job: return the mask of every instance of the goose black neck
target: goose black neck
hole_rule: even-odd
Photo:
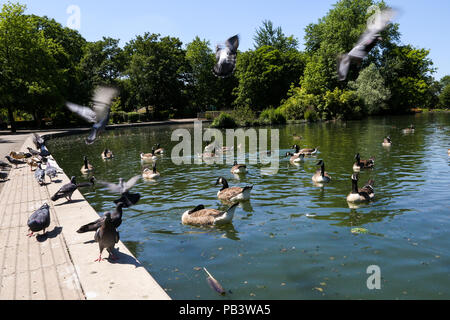
[[[88,169],[88,161],[86,157],[84,160],[84,165],[85,169]]]
[[[222,183],[223,187],[221,190],[223,190],[229,188],[228,182],[224,179],[222,179]]]
[[[352,179],[352,193],[358,194],[356,193],[358,193],[358,189],[357,182],[359,181],[355,180]]]
[[[323,178],[325,174],[325,167],[324,163],[322,163],[321,168],[321,174]]]

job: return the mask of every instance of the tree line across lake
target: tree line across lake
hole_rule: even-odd
[[[297,37],[284,35],[281,27],[275,27],[270,20],[264,20],[253,36],[254,48],[238,54],[235,73],[229,78],[217,78],[212,72],[216,57],[210,42],[197,37],[185,46],[178,38],[148,32],[137,36],[120,48],[119,39],[107,38],[94,42],[87,42],[78,31],[64,27],[53,19],[25,14],[26,7],[18,3],[4,3],[0,16],[0,124],[10,123],[13,131],[17,120],[31,120],[38,128],[43,125],[42,120],[49,119],[53,126],[81,125],[81,121],[63,106],[68,101],[88,105],[95,86],[108,85],[119,87],[120,93],[111,106],[111,122],[160,120],[171,118],[194,117],[200,112],[211,110],[234,110],[228,114],[224,114],[215,122],[215,126],[253,125],[259,123],[283,123],[289,120],[303,120],[354,119],[370,115],[407,113],[413,108],[450,108],[450,75],[436,81],[433,76],[435,70],[427,49],[418,48],[402,43],[399,25],[394,23],[383,31],[381,40],[360,66],[352,67],[346,81],[339,81],[336,70],[338,57],[352,48],[365,29],[371,6],[386,7],[386,3],[369,0],[339,0],[324,17],[306,27],[303,51],[299,50],[300,43]]]

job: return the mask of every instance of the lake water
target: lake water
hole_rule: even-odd
[[[170,158],[170,152],[177,143],[169,141],[174,127],[152,127],[107,131],[93,146],[87,146],[83,140],[86,135],[70,136],[49,141],[49,148],[68,176],[76,175],[83,182],[80,171],[85,154],[95,168],[96,179],[118,183],[119,176],[128,179],[142,172],[140,152],[150,152],[154,143],[160,143],[167,152],[157,165],[162,177],[157,183],[140,180],[132,190],[142,194],[139,204],[124,211],[124,220],[119,229],[122,240],[144,266],[173,299],[450,299],[450,158],[447,153],[450,143],[450,113],[366,119],[361,121],[291,125],[276,127],[280,134],[280,169],[276,175],[261,175],[261,165],[248,165],[248,173],[238,179],[231,174],[229,165],[174,165]],[[220,176],[227,178],[230,186],[254,185],[250,201],[237,208],[233,223],[227,226],[208,228],[181,225],[181,214],[199,204],[216,209],[226,208],[217,198],[216,180]],[[357,151],[363,160],[375,156],[375,169],[360,171],[360,188],[370,177],[375,180],[375,201],[357,208],[350,208],[345,198],[351,190],[352,165]],[[81,190],[88,201],[100,213],[113,209],[116,197],[100,185],[94,190]],[[292,165],[284,155],[295,142],[303,148],[320,146],[318,156],[307,158],[300,166]],[[323,159],[332,181],[322,187],[314,185],[311,179],[318,159]],[[367,267],[377,265],[381,273],[381,289],[369,290],[367,286]],[[228,293],[222,297],[209,287],[203,267],[208,269]],[[104,148],[110,148],[115,154],[114,160],[105,162],[99,157]],[[387,149],[380,145],[387,134],[391,136],[394,145]],[[414,134],[403,134],[401,129],[412,124],[416,127]],[[366,228],[368,233],[354,235],[351,231],[355,227]],[[302,140],[294,140],[293,135],[301,136]]]

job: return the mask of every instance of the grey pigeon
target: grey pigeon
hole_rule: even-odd
[[[95,92],[92,100],[93,104],[93,108],[82,106],[69,102],[66,103],[67,108],[71,111],[75,113],[86,121],[94,124],[89,135],[85,140],[87,145],[93,144],[96,138],[100,131],[104,130],[109,121],[110,111],[110,107],[112,100],[118,93],[117,89],[108,87],[98,87]]]
[[[32,232],[27,235],[30,237],[32,236],[34,232],[38,232],[42,230],[43,230],[43,234],[45,234],[45,230],[50,224],[50,215],[49,206],[46,202],[42,207],[35,211],[29,218],[27,224],[29,228],[29,232],[30,230]]]
[[[124,192],[119,199],[114,200],[114,203],[117,204],[121,202],[124,203],[124,208],[128,208],[132,206],[137,204],[140,199],[140,196],[142,196],[138,193],[136,193]]]
[[[16,170],[17,169],[19,164],[25,164],[25,162],[20,160],[15,159],[7,155],[7,156],[4,157],[10,162],[10,163],[15,165]]]
[[[45,170],[42,169],[41,164],[38,164],[38,168],[35,171],[34,175],[39,184],[42,185],[45,181]]]
[[[54,194],[51,198],[52,201],[57,201],[58,199],[65,198],[69,201],[71,201],[71,197],[73,193],[77,188],[76,181],[76,177],[72,175],[71,182],[61,187],[59,191]]]
[[[36,156],[40,155],[40,152],[31,148],[32,147],[27,147],[27,148],[29,152],[30,153],[34,156]]]
[[[48,150],[45,145],[41,145],[40,147],[40,151],[39,155],[42,157],[47,157],[51,155],[51,154]]]
[[[4,182],[5,181],[8,175],[8,173],[6,172],[0,172],[0,180],[1,178]]]
[[[342,55],[339,60],[338,67],[338,77],[339,81],[344,81],[347,77],[351,62],[360,63],[368,54],[378,42],[382,39],[380,33],[386,28],[393,18],[395,14],[394,10],[389,8],[380,11],[371,16],[371,21],[369,22],[366,30],[360,38],[354,48],[347,54]]]
[[[94,261],[102,262],[101,254],[105,248],[109,253],[109,258],[114,259],[112,260],[117,260],[112,251],[113,251],[115,245],[120,239],[119,233],[114,226],[112,220],[110,212],[106,212],[104,216],[104,220],[101,225],[97,230],[94,237],[94,240],[99,243],[100,254],[98,259]]]
[[[57,170],[56,168],[51,166],[50,163],[47,162],[46,168],[45,170],[45,174],[49,177],[51,181],[53,181],[52,179],[57,177]]]
[[[121,201],[116,206],[115,211],[113,212],[109,212],[111,217],[112,224],[114,228],[118,228],[121,225],[122,221],[122,216],[123,212],[122,209],[124,205]],[[106,219],[105,214],[106,216],[106,212],[102,217],[95,221],[91,223],[85,225],[81,227],[77,231],[77,233],[84,233],[88,232],[97,231],[100,227],[105,219]]]
[[[239,36],[235,35],[227,40],[225,43],[225,46],[221,46],[217,45],[216,48],[216,63],[213,69],[213,71],[216,76],[224,78],[230,76],[234,72],[236,65],[237,50],[239,46]]]
[[[139,201],[140,197],[139,193],[134,194],[129,192],[129,191],[137,182],[141,177],[141,175],[137,175],[132,178],[128,181],[124,182],[123,178],[119,178],[119,184],[115,184],[101,181],[99,183],[106,186],[111,192],[121,194],[121,197],[113,202],[117,204],[123,201],[125,209],[134,205]]]
[[[42,145],[44,145],[45,142],[42,137],[41,138],[38,134],[34,133],[33,134],[33,142],[38,150],[39,149],[40,149]]]
[[[1,168],[3,169],[12,167],[11,165],[5,162],[0,160],[0,168]]]

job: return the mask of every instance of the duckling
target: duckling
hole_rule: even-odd
[[[86,174],[91,172],[95,169],[94,168],[88,161],[88,160],[87,156],[84,156],[84,164],[81,168],[80,171],[84,174]]]
[[[205,226],[220,225],[224,224],[231,223],[234,216],[235,210],[239,203],[235,203],[226,211],[221,211],[213,209],[206,209],[202,204],[193,209],[188,211],[184,212],[182,216],[182,223],[184,224],[200,226]]]
[[[356,171],[360,171],[360,169],[371,168],[375,167],[374,166],[374,157],[373,157],[368,160],[362,160],[360,159],[360,155],[358,152],[355,156],[356,161],[354,165],[353,166],[353,170]]]
[[[414,125],[412,123],[409,128],[406,128],[401,131],[405,134],[411,133],[414,133],[415,129]]]
[[[144,168],[143,173],[142,175],[144,179],[155,179],[160,177],[160,173],[157,171],[156,166],[156,162],[154,162],[153,165],[152,170],[148,168],[149,167]]]
[[[352,174],[352,190],[350,194],[346,198],[348,202],[360,202],[369,201],[373,199],[375,194],[374,195],[373,183],[374,185],[374,180],[369,180],[367,184],[362,188],[358,189],[357,183],[359,178],[357,173]]]
[[[239,187],[232,187],[230,188],[226,179],[222,177],[219,177],[216,182],[216,185],[221,184],[223,185],[223,188],[217,194],[219,199],[222,200],[232,202],[244,200],[248,200],[250,197],[250,191],[252,190],[253,186],[247,186],[243,188]]]
[[[146,161],[153,161],[157,160],[157,157],[156,157],[154,148],[152,148],[152,153],[145,153],[147,154],[142,153],[140,154],[141,160],[145,162]]]
[[[325,161],[321,160],[315,165],[321,166],[321,169],[317,170],[315,174],[313,175],[312,180],[317,183],[320,182],[327,182],[331,181],[331,176],[326,172],[325,171],[325,167],[324,162]]]
[[[305,156],[306,155],[302,153],[292,154],[291,152],[287,152],[286,155],[286,157],[290,156],[290,162],[293,163],[298,163],[304,161]]]
[[[113,152],[108,149],[105,149],[103,153],[101,155],[102,159],[105,160],[111,159],[114,158]]]
[[[164,152],[164,148],[161,148],[160,144],[157,144],[156,147],[156,151],[155,149],[154,154],[158,155],[162,155]]]
[[[318,147],[317,147],[313,149],[309,148],[299,149],[301,148],[297,145],[293,145],[295,146],[291,147],[297,151],[293,154],[296,154],[313,155],[317,153],[318,149]]]
[[[231,173],[236,174],[242,173],[246,173],[247,172],[246,167],[246,165],[242,164],[238,164],[237,161],[235,161],[233,167],[231,169]]]
[[[384,140],[382,144],[383,147],[389,147],[393,144],[392,143],[390,136],[386,136],[388,137],[384,138]]]

